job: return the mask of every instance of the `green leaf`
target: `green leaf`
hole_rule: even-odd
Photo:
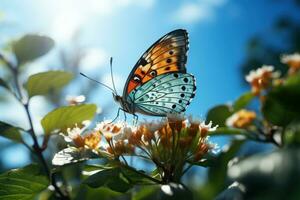
[[[193,196],[192,192],[187,189],[187,188],[180,184],[172,183],[168,184],[162,185],[156,185],[144,186],[135,191],[133,194],[132,200],[181,200],[185,199],[192,200],[194,199]]]
[[[55,154],[53,159],[52,160],[52,164],[58,166],[60,166],[80,162],[91,159],[98,158],[100,157],[94,152],[90,149],[82,148],[69,147],[62,150]]]
[[[299,199],[299,189],[300,179],[298,178],[300,175],[300,169],[298,163],[300,163],[299,148],[287,148],[277,150],[270,153],[265,153],[257,154],[253,156],[240,160],[232,165],[228,170],[228,177],[242,184],[246,187],[246,193],[245,195],[251,199]],[[255,198],[250,198],[255,193]]]
[[[137,191],[133,194],[132,200],[149,200],[158,199],[159,193],[158,193],[160,189],[158,185],[154,185],[152,186],[144,186]]]
[[[73,76],[71,73],[63,71],[48,71],[46,72],[38,73],[30,76],[27,82],[26,87],[29,97],[32,97],[36,95],[44,95],[49,93],[53,91],[56,91],[60,89],[67,84],[72,80]]]
[[[97,108],[95,104],[81,104],[83,105],[69,106],[61,107],[54,110],[49,113],[42,119],[41,123],[46,135],[53,133],[54,131],[58,134],[58,131],[64,132],[67,128],[72,127],[74,127],[77,123],[78,127],[83,121],[87,120],[91,120],[94,116]]]
[[[297,121],[293,122],[286,127],[283,134],[283,143],[285,146],[294,147],[299,147],[300,145],[300,121]]]
[[[132,186],[128,181],[123,175],[121,172],[120,168],[111,168],[109,169],[103,169],[90,176],[86,179],[85,179],[84,183],[94,188],[105,186],[115,191],[121,192],[125,192],[131,188]]]
[[[13,141],[22,143],[23,141],[21,134],[21,132],[19,132],[23,129],[16,127],[15,127],[11,125],[4,122],[1,122],[0,120],[0,136],[4,137],[8,139],[13,140]]]
[[[234,102],[233,107],[234,112],[235,112],[246,107],[251,101],[255,96],[250,92],[247,92],[242,95]]]
[[[38,194],[49,186],[49,182],[46,176],[42,174],[40,168],[36,165],[29,165],[24,168],[11,170],[0,175],[0,200],[29,200],[35,199]]]
[[[218,124],[220,128],[225,126],[226,119],[233,114],[232,108],[230,106],[226,105],[221,105],[211,108],[207,114],[206,120],[207,122],[212,121],[214,125],[215,124]]]
[[[234,158],[241,147],[244,144],[245,140],[233,140],[230,145],[229,145],[225,148],[223,148],[221,152],[217,155],[213,161],[213,165],[211,165],[208,169],[208,176],[207,181],[198,193],[201,194],[201,199],[214,199],[216,195],[227,187],[226,182],[227,176],[228,162]]]
[[[130,194],[125,194],[110,190],[110,189],[105,187],[95,188],[88,187],[87,185],[81,183],[79,191],[76,196],[75,200],[81,200],[85,199],[88,200],[99,199],[101,196],[101,200],[108,200],[125,199],[130,199]],[[124,198],[127,196],[129,198]]]
[[[16,56],[19,65],[20,65],[38,58],[44,55],[50,51],[54,46],[54,41],[50,38],[46,36],[42,36],[38,35],[29,34],[20,38],[20,39],[13,43],[12,47],[13,51]]]
[[[90,186],[95,188],[103,186],[113,177],[118,176],[119,170],[118,168],[114,168],[110,169],[103,169],[96,173],[90,176],[86,179],[85,179],[84,183]]]
[[[299,105],[300,99],[300,74],[295,75],[290,77],[284,82],[284,84],[273,88],[267,96],[262,108],[263,114],[266,119],[270,122],[275,125],[283,126],[287,126],[291,122],[300,118],[300,103]]]

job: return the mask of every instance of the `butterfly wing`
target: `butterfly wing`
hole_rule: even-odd
[[[155,77],[164,74],[172,72],[178,72],[185,73],[186,69],[185,64],[186,64],[188,47],[188,34],[186,30],[179,29],[171,32],[167,34],[154,43],[141,57],[134,67],[129,76],[126,82],[123,93],[123,98],[126,99],[130,92],[139,86],[149,81]]]
[[[160,75],[152,79],[143,85],[139,86],[128,95],[128,101],[133,102],[135,112],[137,112],[148,115],[157,116],[165,116],[169,113],[179,113],[184,112],[187,106],[191,101],[195,95],[196,85],[194,76],[190,74],[184,73],[169,73]]]

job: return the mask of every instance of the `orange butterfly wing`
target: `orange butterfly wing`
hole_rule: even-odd
[[[188,34],[186,30],[179,29],[171,32],[167,34],[161,38],[150,47],[142,56],[136,64],[130,74],[127,80],[123,94],[123,96],[127,96],[130,92],[140,85],[145,83],[155,77],[162,74],[173,72],[178,72],[185,73],[186,69],[185,64],[186,64],[188,47]]]

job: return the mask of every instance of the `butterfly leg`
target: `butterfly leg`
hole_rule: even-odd
[[[120,110],[123,110],[120,108],[118,108],[117,115],[116,116],[109,124],[113,123],[119,116],[120,112]]]
[[[124,117],[125,123],[127,119],[127,116],[125,110],[121,109],[123,111]]]

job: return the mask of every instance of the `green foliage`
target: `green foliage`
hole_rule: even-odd
[[[0,175],[0,199],[3,200],[31,200],[35,198],[40,192],[44,190],[48,187],[49,183],[48,179],[43,174],[40,169],[38,165],[33,164],[23,168],[11,170]]]
[[[61,107],[54,110],[49,113],[42,119],[41,123],[46,135],[48,135],[56,131],[56,133],[59,131],[64,132],[67,128],[72,127],[76,125],[80,126],[83,121],[87,120],[91,120],[94,116],[96,112],[97,107],[93,104],[82,104],[84,105],[69,106]]]
[[[287,126],[284,132],[283,139],[283,143],[284,141],[285,146],[292,147],[296,147],[300,145],[300,121],[295,121],[293,122]]]
[[[8,139],[13,140],[13,141],[22,143],[23,141],[21,134],[21,132],[20,132],[22,129],[18,127],[15,127],[11,125],[4,122],[1,122],[0,120],[0,136],[4,137]]]
[[[235,112],[246,107],[251,101],[255,96],[251,93],[253,92],[247,92],[243,94],[234,102],[233,107],[233,109]]]
[[[130,200],[130,194],[126,195],[123,194],[112,190],[106,187],[94,188],[92,188],[88,186],[85,184],[81,184],[80,188],[75,198],[75,200],[84,200],[82,199],[90,200],[97,199],[101,198],[101,200],[117,200],[119,199]]]
[[[223,149],[218,156],[214,158],[213,162],[210,167],[208,171],[208,180],[205,184],[200,190],[200,194],[199,195],[204,199],[212,199],[221,191],[226,187],[227,172],[228,166],[228,162],[235,157],[241,146],[244,144],[245,140],[233,140],[230,145],[226,148]]]
[[[208,122],[211,121],[215,123],[213,124],[217,124],[221,127],[224,127],[226,122],[226,119],[233,114],[232,108],[228,105],[218,105],[209,110],[206,117],[206,121]]]
[[[56,91],[60,89],[67,84],[72,80],[73,76],[71,73],[63,71],[47,71],[30,76],[27,82],[26,87],[29,97],[32,97],[36,95],[43,95]]]
[[[50,51],[53,47],[54,45],[54,41],[50,38],[46,36],[43,36],[30,34],[22,37],[18,40],[13,43],[12,47],[13,51],[16,56],[19,65],[20,65],[38,58],[44,55]]]
[[[300,118],[300,103],[299,105],[300,99],[300,78],[299,74],[295,74],[295,75],[287,78],[283,84],[273,88],[267,96],[264,104],[262,109],[264,115],[267,120],[276,125],[282,126],[286,126],[294,120]]]
[[[243,184],[246,189],[246,194],[245,194],[248,198],[263,199],[286,199],[288,195],[288,199],[299,199],[299,188],[300,182],[298,177],[300,176],[300,171],[298,165],[300,162],[299,149],[282,149],[266,154],[261,154],[255,155],[246,159],[243,159],[230,167],[228,173],[229,177],[242,184]]]
[[[154,200],[152,199],[159,200],[180,200],[185,199],[194,200],[192,192],[187,189],[183,185],[174,183],[169,183],[171,184],[162,185],[158,186],[158,185],[145,186],[138,189],[137,190],[134,194],[132,200]]]
[[[102,169],[94,174],[88,177],[84,182],[86,184],[94,188],[105,186],[106,186],[112,190],[119,192],[125,192],[129,190],[132,186],[123,174],[120,168],[109,168],[105,169]]]

